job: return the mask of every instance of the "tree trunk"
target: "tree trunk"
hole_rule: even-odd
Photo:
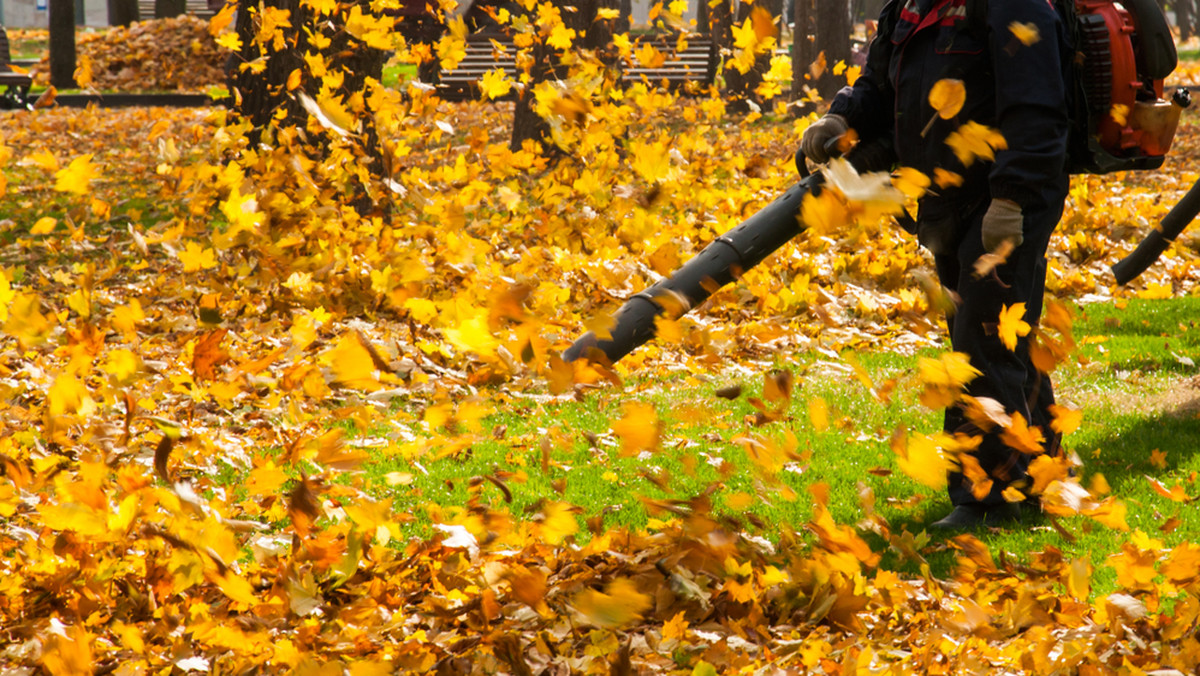
[[[817,80],[817,88],[822,98],[828,101],[844,86],[845,80],[843,76],[833,74],[834,66],[840,62],[849,65],[851,60],[851,37],[853,29],[847,0],[824,0],[818,4],[817,24],[819,28],[817,36],[817,46],[825,57],[825,70]]]
[[[318,24],[307,4],[298,0],[238,0],[236,30],[241,41],[241,48],[229,73],[229,80],[237,111],[254,125],[248,136],[252,147],[261,142],[268,129],[285,127],[306,128],[309,114],[297,94],[303,92],[318,102],[322,79],[307,75],[309,68],[303,56],[308,51],[318,51],[310,37],[319,33],[329,44],[319,51],[325,57],[327,71],[344,75],[342,86],[336,93],[344,101],[353,94],[365,90],[367,78],[380,79],[387,53],[359,43],[335,20],[324,18]],[[377,131],[372,122],[374,118],[369,109],[357,117],[359,126],[356,137],[372,175],[384,175],[383,159]],[[286,38],[279,49],[268,39],[265,47],[257,41],[259,7],[288,11],[290,27],[282,29]],[[320,135],[308,141],[314,158],[322,157],[329,151],[329,136]],[[364,190],[350,197],[356,210],[364,214],[374,208]],[[240,64],[254,62],[265,59],[265,68],[259,72],[241,68]],[[299,86],[289,90],[289,79],[294,71],[300,71]]]
[[[556,50],[539,39],[534,44],[534,64],[531,69],[532,79],[521,92],[515,104],[513,125],[510,147],[515,150],[520,149],[528,139],[538,142],[544,151],[554,149],[549,124],[534,111],[533,91],[538,84],[553,78],[565,78],[568,74],[560,55]],[[621,0],[581,0],[574,5],[576,11],[563,13],[564,26],[575,30],[578,35],[575,47],[594,50],[600,59],[606,62],[615,62],[616,55],[611,53],[612,45],[613,26],[596,18],[600,8],[621,8]]]
[[[267,54],[255,43],[257,11],[260,3],[256,0],[238,0],[235,28],[242,44],[235,60],[237,65],[230,70],[230,88],[238,112],[252,123],[251,141],[256,144],[263,130],[272,120],[279,109],[287,111],[280,122],[294,126],[302,126],[307,118],[301,104],[286,88],[287,79],[292,71],[304,66],[302,55],[308,46],[307,34],[296,29],[296,43],[290,48]],[[300,0],[267,0],[262,6],[290,11],[292,26],[298,28],[305,24]],[[240,64],[253,62],[266,56],[266,68],[259,72],[241,68]]]
[[[75,25],[75,0],[49,0],[49,42],[50,82],[52,86],[61,89],[76,88],[74,74],[77,64]]]
[[[175,17],[185,14],[187,10],[186,4],[186,0],[155,0],[154,5],[154,17],[158,19]]]
[[[793,65],[792,96],[794,100],[805,100],[814,85],[810,67],[817,61],[818,51],[816,42],[817,36],[817,13],[816,8],[817,0],[794,0],[792,61]],[[812,106],[803,106],[799,112],[808,113]]]
[[[752,101],[757,105],[766,104],[754,90],[763,82],[763,77],[769,69],[772,53],[766,52],[757,55],[754,65],[746,74],[726,65],[724,72],[727,92],[738,99],[740,103]],[[764,7],[774,18],[782,15],[783,0],[756,0],[749,4],[744,2],[740,4],[741,11],[736,18],[736,23],[740,24],[747,20],[755,7]],[[775,38],[779,40],[780,32],[776,27]],[[732,39],[728,38],[729,43],[732,44]]]
[[[793,57],[793,99],[804,99],[813,88],[825,100],[830,100],[845,83],[844,77],[832,75],[834,67],[840,60],[850,65],[852,28],[847,0],[796,0]]]
[[[139,13],[139,8],[137,0],[108,0],[107,7],[108,17],[108,23],[112,26],[128,26],[135,22],[140,20]]]
[[[1175,3],[1176,23],[1180,32],[1180,39],[1184,41],[1188,40],[1194,33],[1194,28],[1193,24],[1195,19],[1193,9],[1193,0],[1179,0]]]

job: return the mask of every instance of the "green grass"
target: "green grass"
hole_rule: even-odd
[[[600,518],[605,527],[644,528],[671,514],[646,509],[642,497],[662,502],[708,495],[715,512],[740,527],[772,537],[783,523],[800,530],[812,516],[811,486],[827,484],[830,510],[837,523],[854,524],[864,517],[859,487],[868,487],[894,532],[919,532],[950,508],[944,493],[920,485],[898,471],[888,439],[897,428],[931,433],[940,428],[940,414],[918,405],[914,386],[918,357],[878,352],[857,355],[877,387],[894,380],[890,404],[879,401],[849,373],[844,363],[816,353],[785,354],[774,364],[732,369],[710,379],[679,375],[628,381],[622,391],[609,386],[589,391],[583,399],[514,396],[499,411],[483,419],[475,443],[443,458],[437,450],[411,461],[397,456],[381,457],[367,469],[380,494],[392,496],[398,509],[417,516],[410,533],[427,535],[431,510],[455,511],[474,497],[481,505],[527,518],[543,500],[560,500],[580,507],[580,519]],[[1127,507],[1129,525],[1176,544],[1200,526],[1200,516],[1155,493],[1146,475],[1170,486],[1181,482],[1189,494],[1200,494],[1191,479],[1200,472],[1200,433],[1184,382],[1194,370],[1186,361],[1200,358],[1200,337],[1191,330],[1200,312],[1200,298],[1161,301],[1131,301],[1124,307],[1095,304],[1079,310],[1074,332],[1082,344],[1077,361],[1055,373],[1060,400],[1084,406],[1084,425],[1066,438],[1067,449],[1083,458],[1082,478],[1086,486],[1100,472]],[[1044,520],[1027,527],[982,534],[995,553],[1002,550],[1019,561],[1052,546],[1071,558],[1089,558],[1098,569],[1097,585],[1114,582],[1111,572],[1100,565],[1127,537],[1080,516],[1059,520],[1068,538]],[[660,450],[639,456],[624,456],[611,425],[622,416],[622,406],[632,401],[652,403],[663,425]],[[789,370],[796,380],[791,404],[782,420],[756,427],[750,397],[761,397],[763,374],[773,368]],[[769,469],[756,465],[740,440],[749,436],[775,445],[780,458]],[[935,537],[923,551],[937,575],[949,574],[955,554]],[[830,425],[820,431],[810,422],[809,403],[818,398],[828,407]],[[919,568],[888,553],[883,565],[916,574]],[[717,388],[738,383],[744,390],[734,401],[716,396]],[[498,487],[475,477],[505,475],[511,503]],[[1158,527],[1173,515],[1181,520],[1175,531],[1160,533]],[[386,478],[410,473],[411,483],[389,487]],[[882,538],[868,536],[876,552],[888,549]],[[753,496],[748,510],[735,505],[743,495]]]
[[[384,66],[381,84],[387,87],[392,88],[396,87],[405,81],[415,79],[417,75],[417,67],[412,64],[388,64]]]

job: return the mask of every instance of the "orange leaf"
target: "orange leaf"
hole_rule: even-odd
[[[1027,422],[1020,413],[1013,413],[1011,425],[1001,433],[1001,440],[1010,447],[1027,454],[1037,454],[1043,452],[1043,442],[1046,440],[1038,426],[1028,426]]]

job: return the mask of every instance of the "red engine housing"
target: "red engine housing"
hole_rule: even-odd
[[[1176,56],[1173,41],[1161,11],[1152,0],[1130,0],[1122,4],[1111,0],[1075,0],[1077,23],[1077,51],[1084,60],[1081,83],[1092,123],[1091,140],[1115,159],[1156,158],[1159,164],[1170,146],[1179,117],[1179,107],[1163,100],[1163,79],[1175,68]]]

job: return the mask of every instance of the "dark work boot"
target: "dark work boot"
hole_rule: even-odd
[[[981,504],[973,503],[955,506],[953,510],[945,517],[930,524],[929,528],[935,530],[969,530],[988,526],[992,527],[1008,525],[1021,520],[1021,508],[1019,504],[1007,503],[999,505],[987,506]]]

